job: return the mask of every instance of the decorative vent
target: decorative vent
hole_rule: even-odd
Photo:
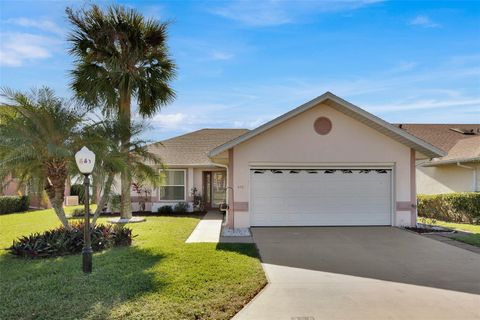
[[[324,174],[332,174],[336,172],[336,170],[330,170],[332,169],[328,170],[326,170],[325,169]]]
[[[367,169],[363,169],[358,172],[362,174],[367,174],[371,172],[373,170]]]
[[[346,174],[350,174],[354,172],[353,171],[348,169],[344,169],[343,171],[342,169],[342,173]]]
[[[281,174],[284,172],[281,170],[271,170],[272,173],[277,174]]]
[[[265,172],[265,170],[256,170],[255,169],[254,174],[264,174]]]
[[[300,170],[290,170],[289,173],[292,174],[299,174],[300,172]]]
[[[326,135],[331,132],[332,127],[332,123],[330,119],[326,117],[320,117],[316,119],[314,123],[314,129],[317,134],[322,135]]]
[[[386,174],[387,172],[388,171],[383,169],[374,170],[378,173],[381,174]]]
[[[310,174],[316,174],[319,172],[316,170],[307,170],[307,173]]]

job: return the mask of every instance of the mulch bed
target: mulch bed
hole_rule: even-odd
[[[452,232],[451,230],[443,229],[426,228],[418,227],[405,227],[405,229],[421,234],[426,233],[441,233]]]

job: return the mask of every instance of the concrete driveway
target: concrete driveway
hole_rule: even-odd
[[[330,319],[480,319],[480,255],[430,239],[395,228],[385,227],[293,227],[289,228],[252,228],[254,239],[258,246],[265,271],[269,280],[267,287],[241,311],[236,315],[235,319],[270,319],[307,320]]]

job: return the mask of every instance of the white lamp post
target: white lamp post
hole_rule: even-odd
[[[85,176],[84,180],[85,192],[85,212],[84,235],[84,245],[82,251],[82,259],[83,271],[86,273],[92,273],[92,255],[93,251],[91,247],[90,213],[89,202],[89,176],[92,172],[95,164],[95,154],[86,147],[84,146],[81,150],[76,153],[75,156],[76,163],[80,172]]]

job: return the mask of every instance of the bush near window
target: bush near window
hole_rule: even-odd
[[[66,230],[63,226],[58,228],[46,231],[42,233],[34,233],[30,235],[21,237],[14,241],[12,246],[6,249],[11,254],[25,258],[44,258],[60,256],[80,253],[84,244],[83,235],[83,223],[72,224],[72,230]],[[115,225],[97,225],[92,231],[91,238],[93,251],[101,251],[116,246],[129,246],[132,242],[132,230],[128,228]]]
[[[424,217],[450,222],[476,223],[480,223],[480,192],[465,192],[463,193],[453,193],[433,195],[418,195],[417,199],[418,215]]]
[[[0,196],[0,214],[4,214],[9,213],[27,211],[29,208],[29,200],[28,196]]]
[[[159,207],[157,211],[160,214],[165,215],[169,215],[173,214],[173,210],[172,206],[168,205],[164,205],[164,206]]]
[[[184,213],[188,212],[189,207],[188,203],[184,202],[180,202],[176,204],[173,209],[174,213],[180,214],[184,214]]]

